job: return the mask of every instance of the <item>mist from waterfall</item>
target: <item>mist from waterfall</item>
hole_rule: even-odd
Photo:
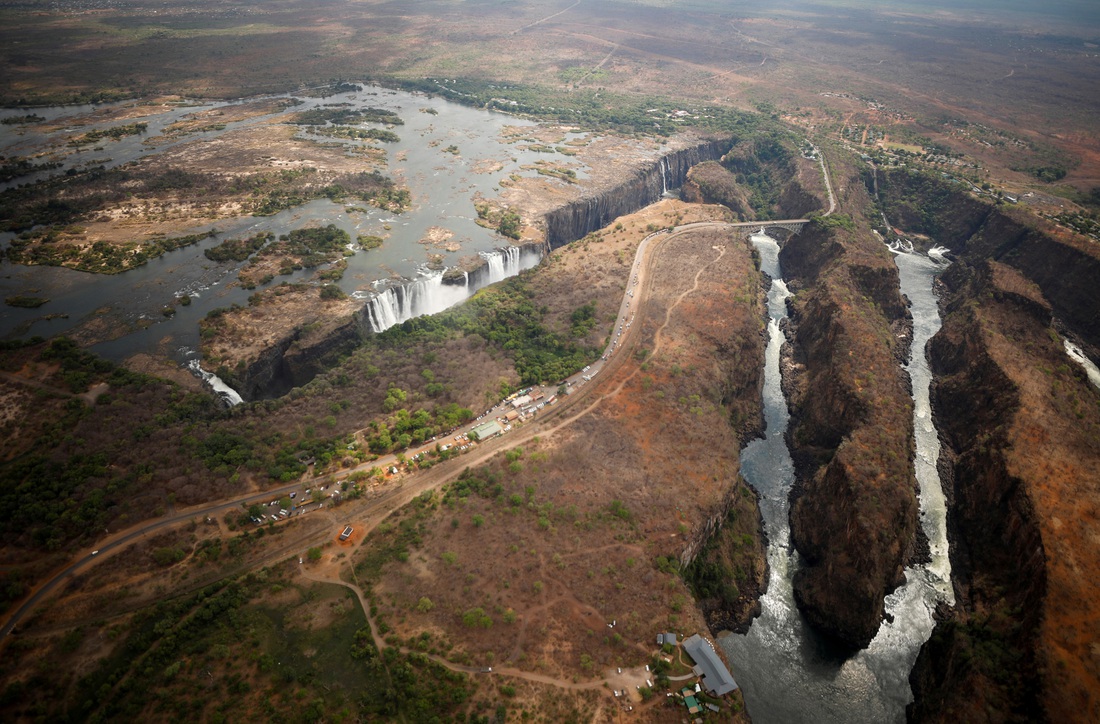
[[[466,300],[475,292],[484,286],[502,281],[536,265],[541,258],[541,250],[535,247],[508,246],[502,249],[479,253],[485,264],[477,269],[463,274],[461,279],[454,277],[448,278],[443,270],[425,270],[420,279],[389,287],[370,298],[363,309],[363,317],[372,332],[380,332],[414,317],[441,312]]]

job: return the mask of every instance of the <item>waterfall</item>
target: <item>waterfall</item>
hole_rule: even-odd
[[[480,252],[479,254],[486,262],[489,270],[487,284],[495,283],[519,273],[522,269],[520,247],[510,246],[504,249],[491,252]]]
[[[1080,365],[1085,371],[1088,379],[1092,385],[1100,389],[1100,368],[1087,357],[1079,346],[1067,339],[1063,341],[1065,350],[1068,356]]]
[[[443,284],[443,272],[438,271],[418,280],[402,285],[390,287],[379,293],[365,306],[364,313],[372,331],[379,332],[416,316],[438,313],[466,299],[469,293],[465,286]]]
[[[377,333],[415,317],[427,314],[436,314],[464,301],[477,290],[487,285],[501,281],[536,265],[541,258],[542,250],[535,246],[509,246],[502,249],[478,253],[484,261],[484,266],[472,272],[463,272],[463,284],[445,283],[443,271],[422,271],[422,278],[403,284],[389,287],[376,294],[364,306],[363,317],[370,331]]]
[[[683,184],[690,168],[703,161],[720,159],[732,142],[715,140],[672,152],[656,160],[649,166],[641,169],[628,180],[618,186],[592,196],[582,197],[546,213],[545,220],[547,245],[552,249],[556,249],[607,225],[617,217],[631,213],[668,195],[675,195],[674,190]]]
[[[223,400],[230,406],[234,406],[243,402],[243,398],[216,375],[203,369],[199,359],[192,359],[187,364],[188,368],[198,377],[206,383]]]

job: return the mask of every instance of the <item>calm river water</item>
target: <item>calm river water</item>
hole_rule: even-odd
[[[115,276],[94,275],[60,268],[21,266],[0,260],[0,296],[30,294],[51,299],[43,308],[29,310],[0,305],[0,336],[57,335],[101,316],[107,326],[130,330],[119,339],[94,345],[91,350],[118,361],[138,352],[166,349],[183,363],[198,347],[197,322],[211,309],[246,303],[251,292],[236,286],[236,265],[207,261],[202,251],[226,239],[270,230],[278,234],[309,225],[334,223],[355,238],[359,234],[389,236],[379,249],[355,253],[340,284],[346,293],[368,296],[396,275],[410,281],[423,277],[428,253],[442,255],[444,266],[454,266],[461,257],[505,247],[509,241],[475,224],[474,196],[479,193],[490,198],[498,195],[497,183],[513,174],[532,177],[537,172],[527,167],[540,160],[554,160],[577,166],[579,178],[585,171],[573,158],[500,140],[503,127],[534,125],[503,114],[465,107],[437,98],[369,86],[362,90],[319,98],[299,97],[302,104],[284,111],[228,125],[224,130],[206,132],[152,147],[143,142],[186,115],[257,99],[170,108],[141,120],[149,123],[146,135],[101,141],[101,150],[69,148],[66,140],[76,132],[131,123],[134,119],[105,122],[43,134],[21,126],[0,125],[0,156],[43,154],[35,162],[52,161],[63,164],[51,174],[95,163],[115,166],[189,143],[201,143],[250,124],[263,123],[304,110],[332,104],[383,108],[397,112],[405,123],[393,129],[401,141],[379,145],[387,151],[388,167],[382,171],[410,189],[414,208],[398,215],[372,208],[349,212],[345,206],[321,199],[272,216],[220,220],[197,227],[177,229],[176,236],[217,227],[218,237],[164,255],[137,269]],[[417,243],[435,225],[449,230],[462,249],[451,252]],[[81,118],[98,109],[92,106],[37,109],[33,112],[54,122]],[[194,301],[169,320],[161,314],[162,308],[184,293]],[[308,270],[277,278],[272,284],[299,280],[313,273]],[[28,113],[27,109],[2,109],[0,118]],[[324,142],[363,146],[366,142],[322,138]],[[6,247],[13,235],[0,233],[0,247]],[[34,180],[38,175],[18,179],[14,184]]]

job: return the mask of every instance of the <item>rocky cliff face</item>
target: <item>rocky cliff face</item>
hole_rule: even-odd
[[[902,571],[914,541],[917,524],[916,486],[912,471],[912,403],[903,372],[897,364],[897,332],[907,324],[907,311],[899,293],[896,266],[863,218],[837,218],[813,222],[784,245],[780,258],[788,284],[796,293],[791,302],[792,342],[796,373],[785,381],[792,412],[789,440],[796,467],[797,485],[791,513],[791,536],[805,563],[794,578],[796,600],[810,623],[854,649],[866,646],[876,634],[884,613],[884,596],[902,582]]]
[[[952,559],[957,605],[936,628],[910,676],[916,698],[908,713],[915,721],[1063,721],[1100,719],[1100,663],[1094,647],[1100,636],[1100,549],[1096,546],[1093,523],[1100,501],[1100,394],[1066,356],[1058,330],[1068,330],[1095,358],[1100,351],[1100,248],[1090,241],[1028,215],[1019,208],[975,199],[957,186],[936,177],[900,171],[879,174],[879,190],[890,221],[905,230],[925,233],[954,250],[960,259],[945,274],[944,327],[931,343],[937,425],[944,436],[943,477],[952,495]]]
[[[712,140],[669,154],[650,166],[637,171],[631,178],[609,190],[583,197],[545,214],[546,238],[550,249],[556,249],[607,225],[619,216],[633,212],[660,199],[664,190],[681,187],[691,167],[702,162],[720,158],[730,145],[729,140]]]
[[[1100,247],[1088,239],[1060,230],[1013,207],[973,198],[958,185],[925,174],[894,170],[879,173],[879,192],[890,223],[908,231],[927,234],[956,253],[972,261],[994,259],[1011,266],[1036,283],[1058,319],[1072,330],[1090,350],[1094,358],[1100,354],[1100,286]]]
[[[708,161],[695,166],[690,170],[681,190],[681,199],[691,203],[701,203],[720,204],[730,209],[740,221],[754,220],[757,215],[752,208],[748,190],[737,183],[735,175],[718,162]]]
[[[1012,445],[1012,423],[1021,406],[1020,389],[996,355],[995,338],[1002,324],[1039,333],[1050,324],[1050,308],[1040,299],[995,276],[996,263],[985,262],[976,267],[958,262],[945,275],[944,281],[951,292],[942,329],[929,345],[936,380],[933,389],[938,425],[945,445],[946,481],[950,483],[953,529],[952,561],[958,604],[950,619],[940,623],[924,648],[910,678],[917,698],[909,710],[910,718],[920,721],[954,719],[972,721],[1041,719],[1038,693],[1040,685],[1036,664],[1036,638],[1046,590],[1045,553],[1038,519],[1027,481],[1014,474],[1006,452]],[[985,297],[985,310],[979,310],[971,301]]]
[[[742,221],[773,218],[800,218],[827,207],[826,193],[817,162],[801,156],[792,139],[783,134],[774,134],[763,137],[752,137],[738,143],[721,159],[721,163],[709,162],[700,164],[690,171],[682,193],[684,199],[691,202],[722,204],[732,210]]]
[[[312,335],[304,332],[302,327],[296,328],[274,344],[264,349],[240,371],[224,371],[219,375],[247,401],[280,397],[295,387],[305,384],[330,367],[339,357],[350,353],[361,343],[363,331],[360,322],[355,318],[321,335]]]

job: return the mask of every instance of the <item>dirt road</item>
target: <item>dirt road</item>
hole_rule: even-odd
[[[551,434],[589,413],[607,396],[617,394],[622,384],[612,390],[602,389],[594,382],[595,376],[605,370],[611,371],[621,366],[624,355],[637,344],[639,326],[632,326],[630,322],[637,310],[644,305],[650,292],[649,277],[652,257],[664,242],[680,234],[703,228],[736,229],[755,227],[761,223],[698,222],[647,235],[639,244],[631,269],[631,281],[624,293],[614,328],[622,328],[622,333],[612,338],[602,359],[592,364],[590,374],[579,372],[573,376],[575,392],[531,422],[507,435],[481,442],[469,452],[441,463],[426,471],[403,477],[380,491],[342,505],[334,515],[343,520],[353,521],[356,528],[369,532],[393,512],[423,493],[437,488],[456,477],[463,469],[480,465],[500,452],[524,443],[536,436]],[[384,469],[397,463],[397,455],[389,455],[353,468],[217,502],[184,509],[159,520],[147,521],[111,535],[94,550],[87,550],[36,588],[11,614],[0,629],[0,647],[4,644],[9,634],[44,600],[75,574],[84,572],[149,534],[268,501],[301,489],[305,485],[323,485],[345,478],[353,472],[377,466]],[[302,550],[325,537],[308,534],[298,537]],[[805,223],[804,219],[770,223]]]

